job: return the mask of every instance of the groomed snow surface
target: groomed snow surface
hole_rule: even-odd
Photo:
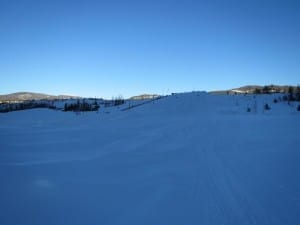
[[[29,110],[0,114],[0,225],[72,225],[119,224],[184,225],[188,224],[211,225],[300,225],[300,114],[296,109],[296,105],[289,105],[285,102],[273,103],[274,95],[246,96],[220,96],[197,92],[172,95],[126,111],[116,107],[100,109],[98,113],[92,112],[79,114],[50,110]],[[263,107],[266,102],[272,109],[266,112]],[[252,112],[246,112],[248,106]]]

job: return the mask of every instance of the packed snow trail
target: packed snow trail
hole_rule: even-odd
[[[257,113],[246,113],[246,107],[254,101],[249,96],[213,96],[202,93],[188,93],[165,98],[153,104],[148,104],[125,112],[113,111],[109,114],[103,113],[85,113],[78,116],[71,113],[43,110],[31,110],[0,115],[0,224],[8,225],[23,224],[153,224],[270,225],[295,225],[300,223],[300,184],[299,180],[300,166],[299,136],[300,116],[285,104],[271,105],[271,112],[263,112],[262,107],[266,101],[271,102],[271,97],[267,96],[256,99],[258,106]]]

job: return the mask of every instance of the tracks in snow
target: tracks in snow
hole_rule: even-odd
[[[214,135],[216,131],[213,130],[216,121],[211,121],[212,123],[209,129],[202,129],[199,135],[205,137],[210,137],[195,146],[194,153],[195,158],[193,161],[196,163],[195,167],[198,171],[196,172],[194,194],[195,200],[200,205],[199,210],[204,212],[199,212],[205,217],[208,217],[203,219],[206,224],[216,224],[229,225],[233,224],[248,225],[270,225],[281,224],[281,223],[268,215],[266,215],[265,211],[261,206],[258,201],[255,200],[255,196],[251,195],[241,181],[235,175],[234,170],[226,161],[225,155],[221,153]],[[205,200],[206,204],[203,206],[202,200]]]

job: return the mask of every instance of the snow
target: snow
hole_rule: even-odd
[[[300,141],[299,137],[300,113],[296,111],[296,104],[290,106],[285,102],[273,103],[274,95],[262,95],[255,97],[251,95],[221,96],[198,92],[172,95],[125,111],[120,107],[100,108],[99,112],[87,112],[79,114],[43,109],[29,110],[12,112],[0,115],[0,224],[6,225],[65,224],[164,224],[261,225],[293,225],[300,224],[300,163]],[[265,111],[263,106],[267,102],[272,110]],[[257,109],[246,112],[247,107],[253,108]]]

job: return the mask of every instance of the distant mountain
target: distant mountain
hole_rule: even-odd
[[[143,95],[134,96],[129,99],[132,100],[144,100],[156,98],[161,96],[160,95],[154,94],[141,94]]]
[[[14,93],[5,95],[0,95],[0,101],[20,101],[39,100],[47,100],[64,99],[69,99],[80,98],[78,97],[66,95],[49,95],[41,93],[25,92],[16,92],[18,93]]]
[[[292,87],[294,91],[296,88],[296,86],[280,85],[268,85],[264,86],[258,85],[246,85],[248,86],[244,86],[237,88],[226,90],[212,91],[209,93],[216,94],[230,94],[241,93],[239,94],[250,93],[287,93],[290,87]]]

